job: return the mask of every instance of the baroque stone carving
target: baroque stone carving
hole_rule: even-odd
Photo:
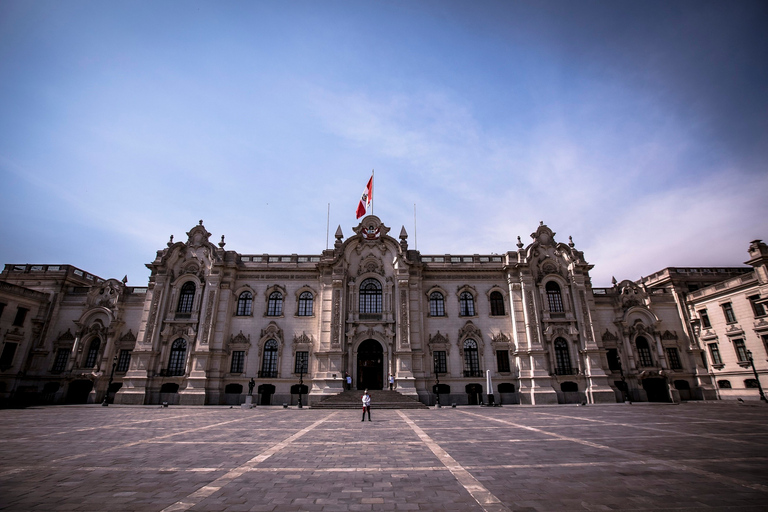
[[[614,334],[608,330],[606,328],[606,332],[602,334],[602,340],[605,341],[618,341],[619,337]]]

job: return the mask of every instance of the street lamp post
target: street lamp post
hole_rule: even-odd
[[[300,371],[300,376],[298,392],[299,392],[298,403],[298,408],[302,408],[302,396],[303,380],[304,366],[302,362],[299,369]]]
[[[751,350],[747,350],[747,356],[753,371],[758,388],[760,397],[761,400],[768,402],[764,393],[761,385],[759,380],[759,376],[755,367],[753,358]]]
[[[113,380],[114,374],[117,364],[118,360],[118,356],[116,354],[113,359],[112,367],[107,389],[101,406],[108,406],[108,399],[109,391],[111,387]]]

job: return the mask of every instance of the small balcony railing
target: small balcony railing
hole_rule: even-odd
[[[482,377],[484,373],[480,370],[464,370],[463,374],[465,378],[466,377]]]
[[[556,376],[557,375],[573,375],[577,374],[577,373],[576,369],[572,368],[556,368],[554,372]]]
[[[275,369],[274,371],[259,371],[258,374],[258,378],[276,378],[278,377],[278,373]]]

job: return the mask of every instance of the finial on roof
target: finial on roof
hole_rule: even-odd
[[[617,284],[617,280],[616,280],[615,276],[612,276],[612,284],[615,286]]]
[[[517,244],[518,249],[522,249],[523,248],[523,244],[520,236],[517,236]]]
[[[122,280],[122,283],[125,285],[127,282],[127,276],[126,274]]]
[[[174,235],[170,235],[170,238],[168,244],[167,242],[168,247],[171,247],[173,244]]]
[[[540,226],[543,226],[544,225],[543,221],[540,221]]]
[[[221,240],[218,245],[219,245],[219,247],[223,249],[226,244],[224,241],[225,237],[223,234],[221,237]]]
[[[568,245],[572,248],[574,248],[575,245],[572,239],[572,236],[569,236],[569,243]]]
[[[199,220],[199,225],[202,226],[203,224],[203,220],[201,220],[203,219]]]
[[[408,238],[408,235],[404,227],[405,226],[402,226],[401,231],[399,235],[400,240],[404,240]]]
[[[344,237],[343,236],[342,230],[339,224],[335,233],[335,238],[339,240],[340,240]]]

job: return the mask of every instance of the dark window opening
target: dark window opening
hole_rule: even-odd
[[[301,373],[306,374],[308,373],[308,361],[309,363],[308,351],[296,351],[294,373],[301,374]]]
[[[13,326],[19,326],[19,327],[23,326],[26,316],[30,309],[19,307],[18,306],[16,315],[13,322]]]
[[[621,365],[617,349],[608,349],[607,354],[607,359],[610,371],[620,371]]]
[[[510,368],[509,351],[507,350],[496,350],[497,362],[497,368],[498,372],[510,372]]]
[[[243,373],[244,369],[244,357],[245,351],[232,351],[232,358],[231,362],[230,373]]]
[[[247,291],[241,293],[238,299],[236,315],[239,316],[250,316],[252,313],[252,308],[253,296],[251,292]]]
[[[52,370],[54,372],[63,372],[66,368],[66,367],[70,353],[70,349],[62,348],[58,349]]]
[[[268,300],[267,316],[281,316],[282,314],[283,298],[280,292],[275,291],[270,294]]]
[[[557,338],[554,343],[554,347],[556,360],[556,364],[555,373],[558,375],[570,375],[574,373],[572,368],[568,346],[566,340],[562,338]]]
[[[443,374],[447,373],[447,368],[446,351],[434,351],[434,374]]]
[[[99,350],[100,346],[100,340],[98,337],[91,341],[91,342],[85,363],[83,368],[93,368],[96,364]]]
[[[564,312],[564,308],[560,286],[555,281],[549,281],[545,287],[549,311],[553,313],[560,313]]]
[[[471,293],[467,292],[463,292],[460,294],[459,301],[460,308],[459,315],[462,316],[475,316],[474,298]]]
[[[183,376],[185,373],[186,349],[186,340],[179,338],[173,342],[170,354],[167,372],[167,376]]]
[[[177,310],[178,313],[186,314],[190,314],[192,311],[196,287],[193,281],[187,281],[182,287],[180,293]]]
[[[361,283],[359,291],[359,310],[360,314],[381,314],[382,310],[382,288],[380,282],[377,280],[372,278],[368,278]]]
[[[115,370],[120,373],[124,373],[128,371],[130,363],[131,357],[131,350],[122,349],[120,352],[117,365]]]
[[[438,292],[432,292],[429,298],[430,316],[436,317],[440,317],[445,316],[444,297],[442,293]]]
[[[301,293],[299,297],[298,308],[298,316],[313,316],[313,296],[311,292],[306,291]]]
[[[669,363],[671,369],[676,370],[682,370],[682,365],[677,348],[672,347],[668,347],[666,350],[667,356]]]
[[[464,375],[466,377],[477,377],[482,376],[480,371],[479,364],[478,350],[477,343],[472,339],[467,339],[464,343]]]
[[[5,342],[3,348],[2,353],[0,356],[0,370],[4,371],[12,366],[13,361],[14,357],[18,344],[10,342]]]
[[[276,340],[273,339],[265,342],[261,373],[258,375],[262,378],[277,378],[277,372],[278,344]]]
[[[495,291],[490,294],[491,316],[503,316],[505,313],[504,302],[502,294],[497,291]]]
[[[636,346],[638,351],[639,359],[640,366],[645,367],[653,367],[653,361],[650,348],[647,340],[643,337],[638,337],[636,341]]]

